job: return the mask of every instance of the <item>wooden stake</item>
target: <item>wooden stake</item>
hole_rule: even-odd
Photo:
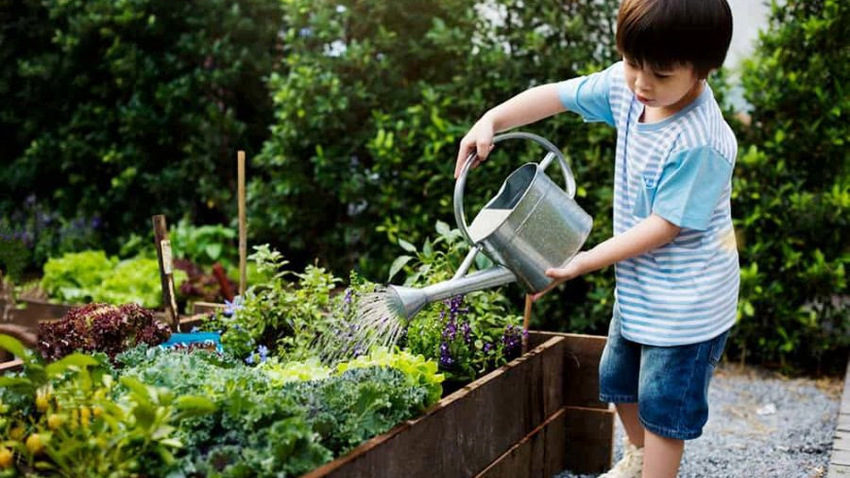
[[[239,232],[240,277],[239,294],[244,297],[247,280],[247,229],[245,205],[245,155],[244,151],[238,151],[238,210]]]
[[[173,275],[174,270],[166,220],[165,215],[154,215],[152,219],[160,273],[163,303],[167,322],[170,324],[173,331],[179,331],[179,320],[175,296],[175,291]]]
[[[532,294],[526,294],[525,301],[523,324],[522,345],[522,354],[526,353],[528,348],[528,333],[533,301],[532,300]]]

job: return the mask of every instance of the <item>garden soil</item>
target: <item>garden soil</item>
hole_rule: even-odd
[[[701,438],[686,442],[679,478],[811,478],[826,477],[831,447],[841,400],[842,378],[789,378],[754,368],[723,364],[715,373],[710,386],[710,416]],[[622,456],[623,429],[617,418],[615,428],[615,462]],[[563,471],[554,478],[591,478],[597,475],[578,475]]]

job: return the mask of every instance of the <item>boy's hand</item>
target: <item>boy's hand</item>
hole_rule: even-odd
[[[587,272],[585,267],[584,260],[585,252],[579,252],[573,259],[562,268],[550,268],[545,271],[545,275],[555,279],[547,288],[542,291],[532,295],[532,300],[535,301],[559,285],[567,281],[577,277]]]
[[[476,153],[472,167],[477,167],[481,162],[485,160],[494,146],[493,139],[495,133],[493,123],[486,114],[477,121],[461,141],[457,158],[454,176],[456,180],[459,176],[467,159],[472,153]]]

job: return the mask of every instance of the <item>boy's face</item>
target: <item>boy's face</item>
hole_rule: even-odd
[[[627,57],[624,57],[625,78],[628,86],[633,92],[639,101],[649,107],[670,109],[684,106],[696,97],[695,91],[698,95],[699,78],[691,65],[678,65],[668,70],[657,70],[646,64],[640,65]]]

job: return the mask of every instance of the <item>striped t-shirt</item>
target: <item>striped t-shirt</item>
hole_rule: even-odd
[[[737,152],[736,140],[707,84],[697,99],[675,114],[658,122],[644,123],[639,121],[644,108],[625,83],[623,66],[621,61],[602,72],[558,83],[560,98],[565,108],[582,115],[586,121],[603,121],[617,128],[618,134],[616,154],[613,219],[615,235],[625,232],[653,213],[682,228],[680,233],[668,244],[638,256],[619,262],[616,266],[616,302],[620,311],[622,336],[640,344],[663,346],[685,345],[709,340],[730,328],[736,321],[740,271],[730,209],[731,178]]]

